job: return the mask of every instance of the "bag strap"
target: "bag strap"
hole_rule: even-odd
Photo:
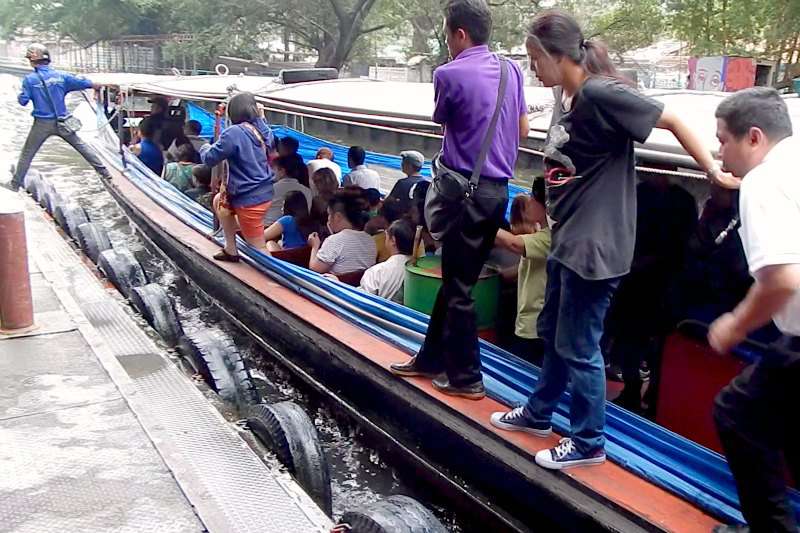
[[[478,185],[482,169],[484,165],[493,139],[506,90],[508,78],[508,70],[507,61],[504,57],[497,56],[500,64],[500,80],[494,112],[485,136],[483,140],[477,161],[470,179],[470,186],[474,191]]]
[[[250,131],[255,134],[261,145],[263,150],[267,152],[266,144],[262,134],[255,126],[248,122],[243,122],[241,125]]]
[[[47,99],[53,111],[56,120],[60,120],[64,118],[58,115],[58,112],[51,94],[44,78],[38,70],[34,70],[40,79],[42,83],[44,91],[47,97]]]

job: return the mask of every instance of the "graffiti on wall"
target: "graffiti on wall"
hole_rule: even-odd
[[[755,82],[756,66],[755,61],[751,58],[717,56],[713,57],[689,58],[689,77],[687,88],[702,91],[722,91],[731,92],[753,86]]]

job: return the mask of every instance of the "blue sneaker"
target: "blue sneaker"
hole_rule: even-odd
[[[519,431],[528,433],[540,437],[548,437],[552,432],[552,427],[548,424],[540,424],[534,423],[525,415],[523,406],[519,406],[507,412],[496,412],[492,414],[490,420],[492,425],[500,429],[511,431]]]
[[[587,454],[582,454],[578,452],[571,438],[562,438],[556,447],[539,451],[535,456],[535,460],[537,464],[545,468],[559,470],[573,467],[582,466],[596,465],[604,463],[606,459],[605,451],[601,448]]]

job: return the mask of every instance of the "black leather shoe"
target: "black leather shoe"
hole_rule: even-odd
[[[748,526],[736,524],[737,525],[718,525],[713,528],[712,533],[749,533],[750,529]]]
[[[416,363],[417,357],[413,357],[405,363],[392,363],[390,366],[390,371],[396,375],[406,377],[414,377],[418,376],[430,378],[434,378],[438,376],[439,372],[423,370],[417,367]]]
[[[3,187],[13,192],[17,192],[21,186],[20,184],[15,182],[12,179],[12,181],[5,183],[3,183]]]
[[[473,384],[464,386],[457,386],[451,385],[446,374],[442,374],[431,382],[434,388],[445,394],[453,396],[461,397],[473,400],[479,400],[485,398],[485,389],[481,380]]]

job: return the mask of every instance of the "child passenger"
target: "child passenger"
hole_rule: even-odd
[[[514,354],[540,365],[544,349],[537,328],[537,321],[544,304],[545,289],[547,280],[546,261],[550,250],[551,236],[547,221],[545,207],[545,186],[543,178],[538,178],[534,181],[531,196],[519,195],[514,198],[511,210],[511,232],[501,229],[497,233],[496,244],[521,256],[517,274],[517,314],[515,326]]]

